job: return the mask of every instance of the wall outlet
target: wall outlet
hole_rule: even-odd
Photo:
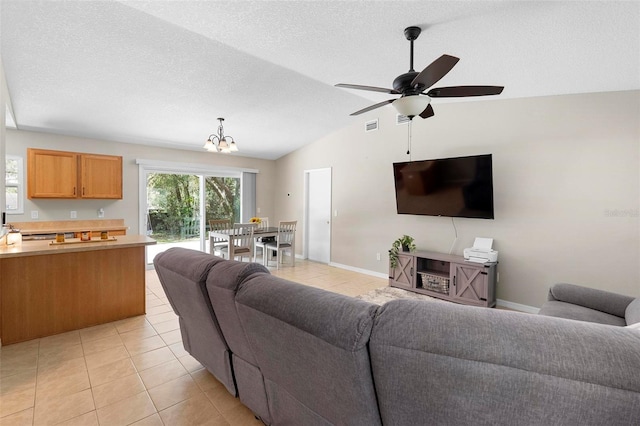
[[[31,211],[31,218],[34,219],[38,219],[39,215],[39,212],[37,211]]]
[[[101,208],[99,210],[98,208],[97,214],[98,218],[104,218],[104,210],[105,209]]]
[[[381,255],[380,253],[376,253],[376,258],[379,262],[381,259]]]
[[[77,211],[70,211],[70,218],[72,219],[76,219],[77,217]]]
[[[261,211],[260,207],[257,207],[257,214],[261,213]]]

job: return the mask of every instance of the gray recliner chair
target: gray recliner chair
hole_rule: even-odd
[[[626,326],[640,322],[640,299],[629,296],[567,283],[557,283],[550,288],[548,299],[540,309],[539,314],[543,315],[617,326]]]
[[[176,247],[167,250],[157,255],[154,259],[154,267],[168,299],[174,311],[178,315],[183,345],[186,351],[197,360],[223,384],[232,395],[237,396],[237,391],[231,361],[231,354],[211,305],[206,288],[207,275],[213,266],[224,260],[202,252]]]

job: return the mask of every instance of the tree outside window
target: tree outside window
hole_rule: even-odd
[[[6,156],[5,191],[6,189],[6,210],[7,214],[24,214],[23,179],[23,160],[21,157],[13,156]]]

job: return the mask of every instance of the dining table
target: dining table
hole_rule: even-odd
[[[229,259],[234,259],[234,245],[232,242],[233,238],[239,235],[233,228],[226,230],[209,231],[209,241],[210,253],[213,254],[212,248],[214,245],[214,239],[219,239],[226,240],[228,245],[228,255]],[[260,237],[274,237],[278,235],[279,227],[254,227],[253,234],[254,240]]]

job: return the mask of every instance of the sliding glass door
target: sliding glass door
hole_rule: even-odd
[[[228,219],[234,222],[241,222],[241,174],[221,176],[157,170],[147,170],[144,175],[146,185],[145,194],[146,216],[144,222],[147,235],[157,241],[156,245],[147,247],[147,264],[151,264],[156,255],[171,247],[182,247],[209,252],[208,230],[210,219]]]

